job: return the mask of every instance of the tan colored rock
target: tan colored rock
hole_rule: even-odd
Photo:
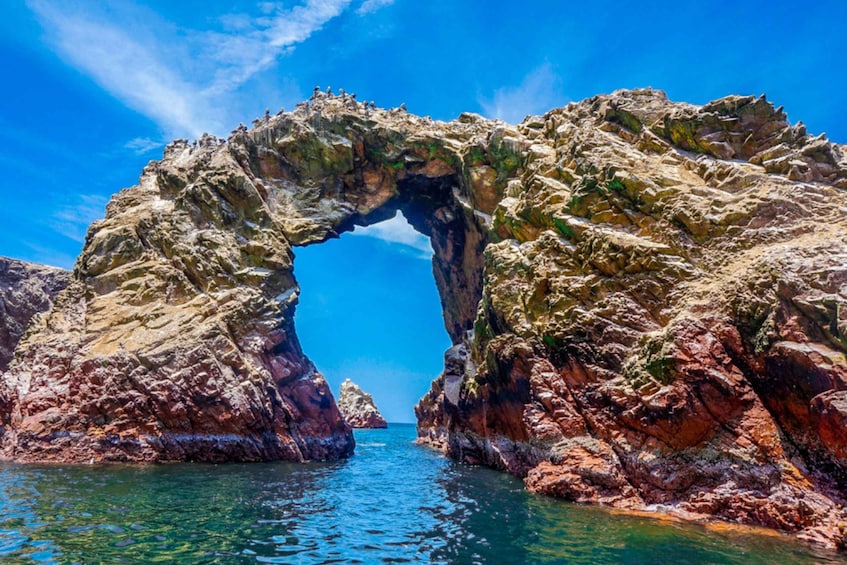
[[[2,385],[0,453],[21,461],[119,461],[306,459],[332,459],[351,455],[354,444],[351,430],[338,411],[324,380],[301,350],[292,325],[299,290],[293,275],[293,246],[320,242],[341,232],[388,218],[401,208],[416,228],[431,236],[440,258],[435,268],[447,308],[445,318],[453,335],[463,334],[474,317],[481,290],[480,251],[485,242],[485,229],[465,202],[472,196],[459,190],[463,147],[488,138],[487,122],[456,127],[403,113],[374,110],[366,115],[361,105],[327,97],[294,111],[259,121],[254,129],[238,128],[226,142],[206,135],[193,145],[179,139],[166,148],[163,160],[146,166],[138,185],[113,196],[104,219],[91,225],[72,283],[24,341]]]
[[[785,122],[785,116],[760,98],[731,97],[702,107],[670,103],[661,93],[647,90],[602,95],[528,120],[518,128],[532,144],[555,148],[555,154],[531,149],[493,214],[492,241],[484,250],[483,294],[473,334],[466,342],[465,367],[449,367],[418,407],[420,439],[465,460],[499,467],[525,477],[529,489],[572,500],[631,508],[659,507],[687,516],[707,515],[799,532],[805,537],[835,544],[838,520],[844,520],[844,404],[847,294],[847,200],[843,189],[847,172],[838,147]],[[802,180],[787,167],[763,161],[780,156],[804,162]]]
[[[342,383],[337,403],[339,410],[347,423],[354,428],[387,428],[387,423],[377,408],[372,396],[364,391],[348,378]]]
[[[533,490],[584,502],[709,516],[778,528],[835,545],[845,513],[844,411],[847,293],[847,171],[843,147],[810,135],[763,98],[732,96],[701,106],[670,102],[662,92],[646,89],[593,97],[512,126],[467,114],[447,124],[327,97],[238,130],[224,143],[205,136],[197,145],[174,142],[161,161],[147,166],[138,185],[113,197],[104,220],[92,225],[72,283],[20,344],[3,382],[2,454],[20,460],[310,459],[346,456],[353,440],[318,372],[300,349],[292,323],[298,293],[291,246],[311,244],[403,212],[414,226],[433,240],[434,272],[453,346],[445,356],[445,371],[416,409],[420,438],[459,459],[504,469],[524,478]]]

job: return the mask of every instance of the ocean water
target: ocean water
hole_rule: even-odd
[[[709,531],[699,526],[617,515],[601,509],[573,505],[526,493],[520,481],[502,473],[449,461],[436,452],[414,444],[413,425],[392,425],[389,429],[356,431],[357,454],[347,462],[303,464],[181,464],[146,466],[61,466],[0,464],[0,563],[461,563],[671,563],[752,563],[771,564],[836,562],[837,556],[812,550],[783,537]]]

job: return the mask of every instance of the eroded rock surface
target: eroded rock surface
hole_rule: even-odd
[[[379,411],[371,395],[365,392],[357,385],[348,378],[342,383],[338,400],[338,408],[346,421],[354,428],[387,428],[387,423]]]
[[[113,196],[104,219],[91,225],[70,286],[59,296],[54,307],[22,341],[0,391],[0,441],[3,457],[26,461],[308,460],[347,457],[355,447],[351,429],[340,415],[325,381],[302,351],[294,331],[293,314],[299,291],[293,275],[293,246],[319,242],[345,230],[389,218],[400,208],[416,228],[431,236],[438,254],[434,270],[445,301],[445,319],[453,335],[462,335],[472,322],[481,293],[480,259],[487,232],[474,210],[472,193],[457,190],[462,184],[464,146],[487,143],[490,123],[476,120],[451,126],[393,110],[370,109],[352,99],[320,95],[310,106],[257,120],[252,131],[241,125],[227,140],[206,136],[194,143],[179,140],[166,147],[164,158],[146,167],[138,185]]]
[[[56,295],[68,285],[72,274],[66,270],[0,257],[0,373],[5,372],[11,360],[16,346],[34,315],[49,310]]]
[[[637,509],[660,508],[691,516],[706,515],[793,531],[834,544],[847,485],[847,338],[847,150],[790,122],[764,98],[732,96],[701,106],[671,102],[659,91],[639,90],[594,97],[511,126],[466,113],[450,124],[362,105],[350,97],[319,96],[291,113],[268,116],[222,140],[206,136],[197,143],[175,142],[141,176],[140,184],[113,197],[105,219],[92,225],[70,286],[21,344],[3,383],[2,453],[19,460],[332,458],[349,454],[353,440],[320,376],[301,350],[294,333],[293,312],[299,290],[293,277],[293,248],[390,217],[398,209],[433,242],[435,276],[453,346],[445,356],[445,370],[417,408],[420,438],[458,459],[495,466],[525,478],[528,488],[571,500]]]
[[[448,357],[445,372],[418,408],[421,436],[459,458],[499,467],[524,477],[529,489],[575,501],[629,508],[664,508],[689,516],[706,515],[793,531],[832,542],[835,523],[844,519],[845,468],[845,356],[847,321],[847,169],[844,147],[808,134],[762,98],[732,96],[701,107],[671,103],[660,92],[646,90],[597,97],[526,120],[518,129],[525,149],[520,171],[494,212],[491,241],[484,251],[484,289],[473,336]]]

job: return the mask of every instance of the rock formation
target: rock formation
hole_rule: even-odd
[[[635,509],[658,508],[796,531],[834,545],[847,487],[847,148],[808,134],[763,98],[732,96],[701,106],[669,102],[660,91],[639,90],[594,97],[511,126],[467,113],[447,124],[397,110],[367,109],[353,98],[319,94],[293,112],[265,116],[250,130],[241,126],[225,142],[206,135],[193,145],[181,140],[168,146],[163,159],[146,166],[138,185],[114,196],[104,219],[91,225],[70,286],[21,342],[0,393],[0,440],[3,456],[20,460],[314,459],[347,456],[354,442],[321,376],[300,349],[292,322],[297,296],[292,247],[311,244],[403,212],[415,228],[433,239],[433,269],[453,347],[445,354],[445,370],[417,408],[420,438],[459,459],[498,467],[525,478],[529,489],[573,500]]]
[[[341,385],[340,394],[337,403],[338,408],[347,423],[354,428],[387,428],[387,424],[377,408],[372,396],[364,391],[348,378]]]
[[[56,295],[68,285],[72,273],[61,269],[28,263],[8,258],[0,257],[0,373],[5,372],[12,358],[15,347],[35,314],[49,310]]]
[[[788,123],[785,114],[762,98],[731,96],[700,107],[669,102],[662,93],[647,90],[596,97],[525,121],[518,127],[525,149],[517,179],[510,180],[495,210],[483,262],[483,293],[472,337],[447,353],[444,373],[417,409],[421,437],[459,458],[503,468],[524,478],[529,489],[570,500],[629,508],[663,508],[688,516],[705,515],[792,531],[831,542],[843,511],[847,462],[844,401],[847,396],[847,161],[845,148]]]

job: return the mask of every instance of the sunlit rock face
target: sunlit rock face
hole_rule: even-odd
[[[20,460],[173,460],[328,459],[350,455],[354,441],[319,373],[301,350],[292,326],[297,294],[292,250],[392,216],[398,209],[432,241],[434,273],[453,347],[445,354],[445,370],[417,408],[420,439],[461,460],[490,465],[524,477],[530,489],[571,500],[637,509],[661,507],[690,516],[707,515],[794,531],[834,543],[847,480],[847,339],[847,149],[811,135],[762,98],[731,96],[702,107],[671,102],[659,91],[638,90],[591,98],[511,126],[466,114],[447,124],[395,110],[368,109],[350,97],[320,97],[290,113],[268,116],[222,140],[204,136],[196,145],[178,141],[145,170],[138,185],[113,197],[104,220],[92,224],[70,286],[20,344],[3,384],[3,455]]]
[[[487,144],[502,145],[492,123],[474,118],[448,125],[395,110],[368,109],[351,98],[321,95],[306,107],[257,120],[252,131],[240,126],[227,141],[205,136],[195,143],[177,141],[166,147],[164,159],[146,166],[138,185],[113,196],[104,219],[91,225],[71,283],[48,316],[41,318],[22,342],[2,385],[2,455],[24,461],[310,460],[349,457],[354,447],[352,432],[339,413],[325,380],[301,350],[292,324],[299,291],[294,276],[292,247],[323,241],[355,226],[379,222],[402,210],[413,226],[433,239],[435,278],[442,292],[446,324],[457,341],[472,327],[481,294],[481,258],[488,231],[485,222],[496,201],[491,183],[484,184],[480,204],[466,179],[465,154],[487,155]]]
[[[483,259],[483,291],[472,338],[457,344],[445,355],[445,371],[417,408],[420,438],[466,461],[494,466],[524,477],[529,489],[570,500],[637,509],[663,507],[687,516],[707,515],[794,531],[831,542],[842,511],[847,465],[845,330],[847,322],[847,151],[822,137],[812,137],[764,99],[732,96],[701,107],[669,102],[662,93],[648,90],[600,96],[526,120],[511,134],[522,155],[495,208]]]
[[[371,395],[365,392],[356,384],[347,378],[341,386],[338,402],[338,407],[345,420],[354,428],[366,428],[370,429],[387,428],[387,423],[379,411]]]

